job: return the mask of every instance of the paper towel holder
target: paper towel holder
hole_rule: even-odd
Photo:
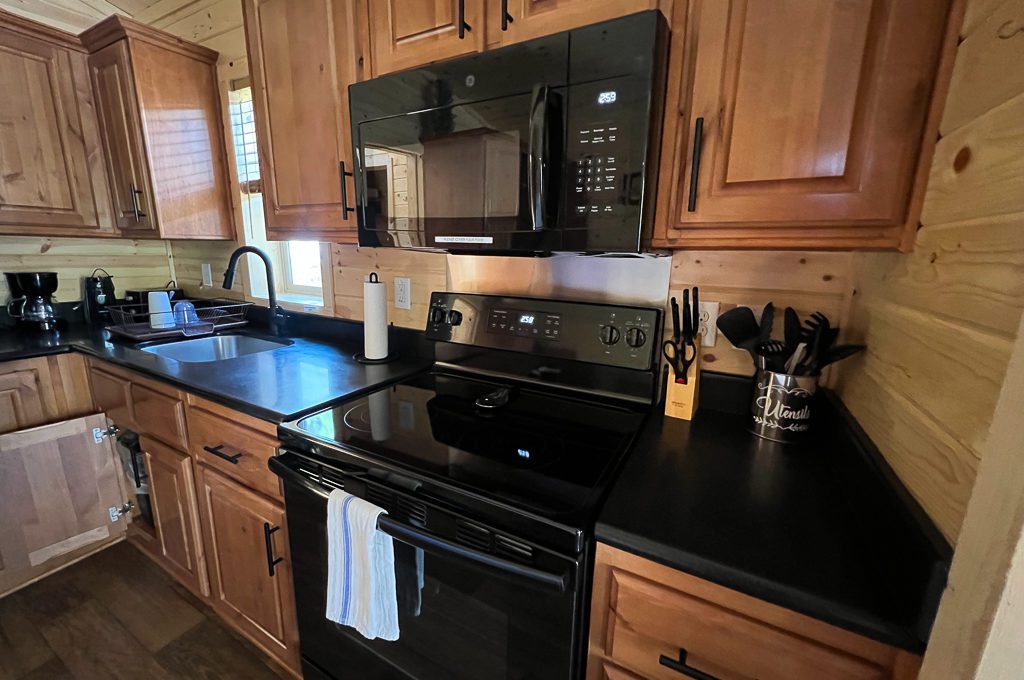
[[[368,359],[363,352],[359,352],[353,355],[353,359],[357,362],[366,365],[372,365],[385,364],[393,361],[397,358],[394,352],[389,351],[388,356],[378,359]],[[376,272],[371,272],[367,280],[371,283],[380,283],[379,277]]]

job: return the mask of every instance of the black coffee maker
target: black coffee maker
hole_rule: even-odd
[[[57,274],[53,272],[18,272],[6,274],[12,297],[7,306],[8,314],[18,321],[17,325],[46,331],[57,330],[58,322],[54,309],[52,297],[58,286]]]
[[[92,325],[104,325],[110,323],[110,314],[106,307],[116,303],[114,286],[111,275],[103,269],[95,269],[90,277],[83,277],[83,292],[82,296],[85,320]]]

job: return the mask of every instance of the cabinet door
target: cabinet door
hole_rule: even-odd
[[[351,176],[353,162],[347,86],[357,80],[360,65],[354,0],[318,0],[302,3],[285,0],[246,0],[243,5],[248,49],[267,234],[271,240],[309,239],[354,243],[356,239],[356,215],[343,205],[354,206],[354,186]]]
[[[51,420],[53,396],[45,361],[39,360],[31,360],[5,363],[0,368],[0,433],[11,432],[41,425]]]
[[[203,598],[209,593],[197,515],[192,459],[188,455],[170,448],[152,439],[143,438],[142,442],[149,477],[151,501],[153,508],[156,539],[152,541],[140,540],[139,546],[152,554],[156,561],[188,588]]]
[[[85,69],[85,55],[8,29],[0,22],[0,90],[7,95],[0,98],[0,232],[19,234],[81,235],[113,234],[102,156]]]
[[[377,0],[367,3],[372,60],[373,75],[402,70],[475,52],[484,49],[486,34],[484,0],[419,0],[412,2],[397,0]]]
[[[156,224],[151,208],[153,204],[142,136],[139,127],[139,114],[126,41],[119,41],[90,55],[88,60],[107,164],[116,225],[120,230],[143,234],[155,232]]]
[[[105,429],[106,421],[102,413],[0,436],[0,493],[4,506],[4,521],[0,523],[0,596],[123,537],[129,519],[118,512],[127,497],[120,481],[119,467],[110,438],[94,436],[93,429]]]
[[[112,422],[122,429],[134,429],[135,425],[131,408],[130,381],[100,370],[92,365],[89,370],[89,377],[94,403],[99,410],[103,411]]]
[[[198,467],[203,530],[209,564],[213,608],[248,637],[291,668],[298,670],[298,635],[284,509],[279,503],[272,502],[204,465]]]
[[[688,16],[678,10],[674,26],[677,36],[686,25],[686,47],[676,44],[670,71],[662,176],[673,180],[659,208],[659,222],[667,221],[666,239],[655,245],[821,247],[895,247],[900,243],[947,17],[947,0],[871,0],[860,2],[700,0],[690,3]]]
[[[665,4],[665,0],[489,0],[495,11],[488,14],[489,36],[496,25],[500,33],[500,43],[504,45],[555,33],[612,19],[645,10],[654,9]],[[503,21],[502,10],[508,11]]]

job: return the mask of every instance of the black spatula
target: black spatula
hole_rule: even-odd
[[[747,307],[738,307],[721,314],[718,318],[716,324],[718,328],[733,345],[748,352],[751,356],[756,366],[758,361],[757,347],[760,343],[760,329],[757,321],[751,309]]]

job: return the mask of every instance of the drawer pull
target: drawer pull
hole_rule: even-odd
[[[208,452],[230,463],[238,465],[239,459],[244,455],[240,452],[230,455],[225,453],[222,450],[224,446],[222,443],[214,447],[204,446],[203,449]]]
[[[284,560],[282,557],[274,557],[273,549],[272,534],[278,531],[280,527],[272,527],[268,522],[263,522],[266,554],[269,576],[274,578],[276,571],[276,565]]]
[[[686,649],[680,649],[678,661],[662,654],[659,659],[660,664],[694,680],[718,680],[718,679],[691,666],[687,665],[686,661],[688,653]]]

